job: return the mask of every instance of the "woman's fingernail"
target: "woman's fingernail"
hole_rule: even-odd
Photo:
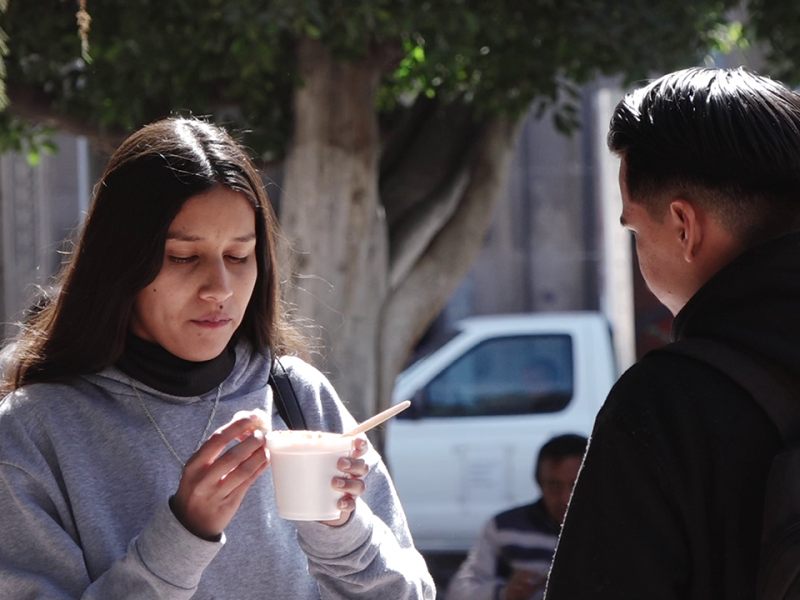
[[[344,488],[345,486],[345,482],[343,479],[339,478],[335,478],[335,486],[338,488]]]
[[[342,469],[348,469],[352,468],[353,464],[351,460],[343,457],[341,465],[342,464]]]

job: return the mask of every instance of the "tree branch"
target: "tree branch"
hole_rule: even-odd
[[[490,217],[506,180],[521,121],[503,117],[495,117],[486,123],[484,130],[475,143],[476,153],[469,172],[469,180],[457,211],[433,239],[406,277],[392,290],[383,308],[380,368],[380,401],[388,403],[394,379],[401,369],[411,349],[466,275],[481,247],[491,221]]]
[[[391,233],[389,264],[389,288],[395,288],[404,279],[426,250],[431,241],[451,218],[457,209],[470,180],[470,172],[465,164],[455,175],[441,193],[437,194],[427,202],[411,209],[401,221],[395,225]]]
[[[441,195],[463,164],[479,127],[473,119],[473,108],[462,103],[431,108],[429,99],[419,99],[390,134],[383,150],[381,180],[381,201],[386,211],[387,222],[390,230],[411,211]]]

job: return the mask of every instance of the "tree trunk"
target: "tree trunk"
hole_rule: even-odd
[[[518,129],[516,120],[492,118],[458,141],[460,156],[454,163],[453,152],[446,152],[448,164],[437,167],[443,175],[437,192],[416,205],[393,231],[391,258],[389,230],[379,192],[380,134],[374,102],[382,65],[372,59],[354,63],[334,58],[328,49],[312,40],[303,40],[298,49],[303,84],[295,96],[295,133],[286,162],[284,188],[281,198],[281,222],[294,259],[292,285],[288,296],[301,318],[310,320],[309,331],[321,349],[314,362],[328,375],[355,418],[362,420],[389,404],[393,382],[416,343],[469,270],[483,242],[495,204],[505,180]],[[420,146],[408,148],[407,155],[419,165],[419,153],[431,148],[430,136],[421,136]],[[411,188],[420,181],[400,166],[400,180]],[[381,445],[379,431],[372,436]],[[434,172],[437,165],[425,165]]]
[[[375,60],[351,62],[334,58],[327,47],[308,39],[299,41],[298,62],[302,83],[295,94],[295,133],[286,163],[285,187],[281,201],[281,221],[296,260],[290,300],[296,305],[299,315],[314,322],[309,332],[323,350],[316,363],[329,375],[341,397],[358,420],[368,417],[377,405],[377,352],[376,345],[380,307],[387,289],[387,230],[378,192],[379,130],[375,106],[375,93],[382,66]]]

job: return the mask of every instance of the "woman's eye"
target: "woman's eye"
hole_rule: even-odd
[[[198,257],[194,256],[185,257],[175,256],[169,256],[169,261],[180,264],[186,264],[194,261]]]
[[[231,255],[229,255],[228,258],[231,262],[240,263],[246,263],[248,260],[248,256],[244,256],[240,257]]]

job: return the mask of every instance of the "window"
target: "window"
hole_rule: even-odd
[[[573,395],[573,366],[571,337],[567,335],[541,335],[496,338],[477,345],[447,368],[428,384],[423,391],[424,402],[421,416],[440,417],[509,415],[559,412],[567,406]]]

